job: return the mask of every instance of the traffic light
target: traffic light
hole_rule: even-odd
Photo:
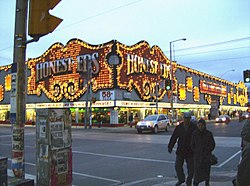
[[[172,89],[172,84],[170,79],[167,79],[166,82],[166,89],[167,91]]]
[[[250,70],[245,70],[244,72],[243,70],[244,83],[250,83]]]
[[[58,25],[62,22],[62,19],[59,18],[49,14],[49,10],[53,9],[61,0],[30,0],[29,9],[29,15],[28,32],[29,36],[34,37],[40,37],[48,34],[49,33],[53,32]]]

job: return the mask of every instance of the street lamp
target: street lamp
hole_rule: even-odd
[[[233,69],[229,70],[225,72],[221,75],[220,76],[221,79],[226,73],[227,75],[227,73],[232,71],[233,73],[235,70],[236,69]]]
[[[220,79],[221,78],[226,74],[229,72],[234,72],[235,70],[236,69],[231,69],[224,72],[224,73],[220,75]],[[222,80],[220,83],[221,92],[222,94]],[[220,105],[220,109],[219,107],[220,113],[222,109]]]
[[[181,38],[183,39],[178,39],[170,42],[170,58],[171,74],[171,98],[170,102],[171,100],[171,105],[172,117],[171,124],[173,124],[174,115],[173,106],[173,72],[172,57],[172,45],[174,42],[181,41],[186,41],[186,38]]]

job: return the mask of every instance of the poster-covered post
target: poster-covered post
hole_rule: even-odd
[[[37,109],[37,121],[36,119],[37,127],[36,133],[37,139],[37,184],[43,186],[52,186],[61,185],[70,186],[72,183],[72,150],[71,146],[72,142],[71,133],[71,117],[69,109]]]

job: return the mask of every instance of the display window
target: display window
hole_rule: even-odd
[[[0,110],[0,121],[9,121],[9,111],[7,110]]]

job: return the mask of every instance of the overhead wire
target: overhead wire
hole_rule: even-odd
[[[212,47],[220,45],[228,44],[233,43],[240,42],[248,40],[250,40],[250,37],[243,37],[245,38],[241,38],[225,41],[219,42],[203,45],[196,46],[187,48],[177,49],[173,51],[183,51],[199,49],[203,48]],[[237,56],[239,57],[231,58],[214,59],[201,61],[196,61],[188,63],[181,63],[184,64],[193,64],[209,62],[216,61],[224,61],[238,59],[243,59],[250,58],[250,56]],[[247,46],[243,47],[234,48],[219,50],[207,51],[195,53],[181,55],[177,55],[177,57],[183,56],[194,55],[202,54],[206,53],[215,52],[221,52],[225,51],[238,49],[249,48],[250,46]],[[174,60],[176,56],[174,54]],[[164,53],[168,52],[169,51],[165,51]]]
[[[110,12],[112,12],[125,7],[132,5],[141,1],[144,1],[142,0],[138,0],[113,8],[110,9],[99,13],[95,15],[90,16],[78,21],[68,25],[60,29],[55,30],[55,31],[59,31],[72,26],[93,18],[106,14]],[[185,48],[174,50],[176,51],[180,51],[193,50],[197,49],[211,47],[226,44],[238,42],[246,40],[250,40],[250,37],[243,37],[245,38],[241,38],[225,41],[219,42],[202,45],[200,45],[192,47]],[[206,53],[213,52],[217,52],[229,50],[233,50],[231,49],[226,49],[224,50],[219,50],[203,52],[198,53],[186,54],[187,55],[192,55]],[[8,47],[1,49],[0,50],[1,51],[11,48],[13,46],[9,46],[11,47]],[[206,60],[209,61],[219,61],[217,60]],[[245,47],[241,47],[237,49],[244,48]],[[163,51],[165,53],[170,51]],[[177,55],[180,56],[186,56],[184,55]],[[231,58],[227,58],[225,60],[229,59]],[[243,57],[241,58],[246,58],[244,57]],[[222,59],[221,59],[219,60],[224,60]],[[201,62],[206,62],[204,61],[203,61]],[[174,57],[175,59],[175,56]]]
[[[55,30],[55,31],[59,31],[72,26],[73,25],[75,25],[85,21],[99,16],[104,15],[106,14],[117,10],[131,5],[139,2],[140,1],[144,1],[142,0],[136,0],[138,1],[134,1],[120,6],[113,8],[110,9],[96,14],[85,18],[78,21],[65,26],[66,27],[64,27],[60,29]]]
[[[250,48],[250,46],[244,46],[246,47],[241,47],[233,48],[218,50],[206,51],[202,52],[190,53],[179,55],[177,55],[178,57],[183,56],[196,55],[209,53],[224,52],[234,50],[238,50],[248,48]]]
[[[181,64],[193,64],[202,63],[216,61],[224,61],[237,59],[240,60],[238,59],[243,59],[250,58],[250,56],[244,56],[240,57],[230,58],[214,59],[211,60],[199,61],[192,62],[188,63],[190,62],[185,63],[185,62]]]
[[[195,46],[186,48],[179,49],[175,50],[177,51],[192,50],[197,49],[210,47],[215,46],[226,44],[238,42],[248,40],[250,40],[250,37],[243,37],[245,38],[241,38],[225,41],[213,43],[202,45]]]
[[[136,0],[138,1],[134,1],[120,6],[113,8],[110,9],[96,14],[85,18],[78,21],[65,26],[66,27],[59,28],[61,29],[56,29],[54,32],[60,31],[64,29],[80,23],[87,20],[103,15],[107,14],[108,13],[112,12],[125,7],[132,5],[141,1],[144,1],[142,0]],[[0,51],[3,51],[8,49],[14,46],[10,46],[5,48],[0,49]]]

